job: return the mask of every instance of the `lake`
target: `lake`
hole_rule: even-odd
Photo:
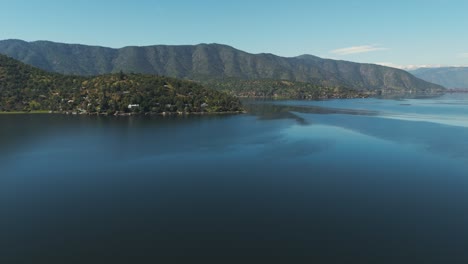
[[[453,94],[437,98],[396,100],[362,99],[319,101],[245,101],[249,114],[235,115],[172,117],[100,117],[53,115],[0,115],[0,263],[157,263],[194,262],[201,259],[237,263],[299,262],[318,263],[468,263],[468,99],[467,95]]]

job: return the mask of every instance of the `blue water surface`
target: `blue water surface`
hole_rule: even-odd
[[[0,263],[157,263],[176,263],[210,259],[218,262],[255,263],[278,261],[285,263],[468,263],[468,125],[468,97],[455,94],[438,98],[393,100],[362,99],[316,101],[245,101],[249,114],[237,115],[173,117],[103,117],[48,115],[0,115]]]

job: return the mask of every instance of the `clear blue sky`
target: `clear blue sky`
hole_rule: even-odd
[[[395,65],[423,64],[468,65],[468,0],[391,0],[386,1],[374,0],[325,0],[321,1],[309,0],[268,1],[244,0],[229,1],[215,0],[113,0],[0,0],[0,39],[47,40],[59,42],[119,47],[131,45],[221,43],[253,53],[267,52],[283,56],[295,56],[303,54],[312,54],[322,57],[372,63],[391,63]]]

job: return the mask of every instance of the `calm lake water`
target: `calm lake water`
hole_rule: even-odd
[[[468,263],[468,97],[461,95],[447,95],[439,98],[398,100],[361,99],[321,101],[246,101],[251,113],[243,115],[197,116],[182,118],[142,117],[101,117],[46,115],[0,115],[0,263],[157,263],[194,262],[198,259],[243,263],[294,262],[323,263]]]

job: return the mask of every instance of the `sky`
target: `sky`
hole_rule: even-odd
[[[163,44],[174,45],[209,43],[221,43],[252,53],[270,53],[287,57],[309,54],[321,57],[367,63],[375,63],[404,68],[427,66],[468,66],[468,0],[462,0],[360,0],[325,0],[321,1],[311,0],[238,0],[234,1],[212,0],[67,0],[0,0],[0,39],[20,39],[28,41],[43,40],[120,48],[126,46],[139,46]]]

